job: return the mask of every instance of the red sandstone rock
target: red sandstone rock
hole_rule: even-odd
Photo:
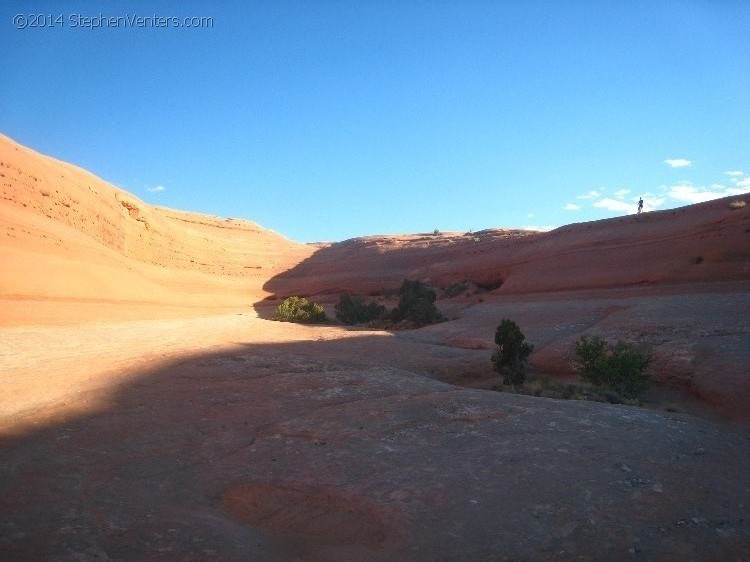
[[[300,245],[250,223],[153,207],[85,172],[0,138],[0,374],[0,560],[625,560],[744,560],[750,558],[750,449],[745,428],[724,421],[748,422],[750,360],[748,210],[730,210],[727,199],[671,211],[563,227],[548,234],[493,230],[467,235],[369,237],[332,245]],[[723,420],[717,424],[683,414],[593,403],[544,399],[456,387],[497,383],[489,362],[495,328],[504,316],[516,320],[536,348],[529,367],[533,375],[572,376],[572,342],[583,333],[645,345],[654,353],[657,387],[648,398],[651,408],[669,406]],[[330,313],[338,291],[376,293],[395,288],[405,276],[431,282],[440,289],[467,281],[465,295],[437,301],[451,321],[417,330],[391,333],[328,326],[312,327],[266,321],[276,302],[262,300],[273,295],[322,293]]]

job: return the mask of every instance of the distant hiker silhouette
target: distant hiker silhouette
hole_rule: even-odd
[[[644,203],[642,198],[639,198],[638,207],[637,213],[640,214],[642,213]]]

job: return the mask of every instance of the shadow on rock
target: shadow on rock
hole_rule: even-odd
[[[331,341],[236,345],[228,351],[193,355],[138,374],[110,392],[99,411],[65,420],[3,441],[0,465],[0,554],[8,560],[285,560],[372,560],[623,559],[635,553],[645,558],[746,559],[750,554],[747,474],[750,451],[747,437],[689,417],[583,402],[563,402],[458,388],[391,365],[378,354],[355,354],[355,348],[377,350],[380,337],[369,335],[347,343]]]

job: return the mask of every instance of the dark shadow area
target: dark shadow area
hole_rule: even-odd
[[[750,555],[749,498],[746,469],[750,460],[748,437],[689,417],[583,402],[564,402],[458,388],[422,376],[432,364],[459,369],[464,352],[367,335],[360,338],[268,344],[239,342],[220,353],[199,353],[138,373],[110,391],[97,410],[3,441],[0,462],[0,558],[7,560],[356,560],[623,559],[636,547],[643,559],[665,559],[680,551],[699,559],[744,559]]]
[[[404,279],[419,280],[436,289],[445,290],[462,283],[503,294],[528,294],[575,290],[651,286],[669,283],[686,283],[746,280],[747,252],[727,248],[739,248],[746,237],[747,211],[729,209],[732,198],[728,197],[683,208],[568,225],[549,232],[492,229],[462,234],[374,236],[354,239],[321,247],[311,256],[296,266],[271,278],[262,287],[277,299],[294,295],[309,296],[331,295],[345,292],[361,296],[386,296],[396,290]]]
[[[293,268],[275,276],[265,283],[263,288],[280,299],[297,294],[303,296],[336,294],[347,292],[363,296],[394,296],[404,279],[420,280],[439,290],[446,289],[455,283],[468,282],[489,291],[501,287],[506,269],[497,261],[488,267],[488,256],[509,249],[509,239],[521,238],[520,242],[531,236],[513,231],[486,231],[480,234],[441,236],[412,236],[407,243],[395,236],[388,236],[352,239],[321,248],[308,258]]]

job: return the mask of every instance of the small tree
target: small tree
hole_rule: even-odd
[[[340,296],[339,301],[335,307],[335,314],[337,319],[341,322],[348,325],[370,322],[379,318],[385,314],[385,307],[374,301],[365,304],[361,298],[357,297],[351,297],[349,294],[345,293]]]
[[[534,346],[524,342],[525,337],[516,323],[508,319],[503,319],[496,331],[495,342],[499,347],[492,355],[493,369],[503,377],[503,384],[510,385],[522,385],[525,379],[525,363],[533,350]]]
[[[420,281],[416,281],[404,280],[399,291],[400,298],[397,306],[391,313],[391,320],[395,322],[400,322],[404,320],[408,320],[418,326],[422,326],[442,321],[443,317],[434,304],[436,300],[436,293]]]
[[[321,323],[326,322],[327,318],[324,309],[319,304],[312,302],[308,302],[305,298],[297,296],[292,296],[284,300],[277,308],[272,319],[278,321],[302,323]]]
[[[589,340],[586,336],[581,336],[579,340],[575,343],[575,352],[579,359],[578,366],[579,374],[583,380],[588,382],[597,386],[606,386],[607,360],[605,353],[607,344],[604,340],[596,336]]]
[[[578,357],[578,370],[582,379],[597,386],[607,388],[631,399],[637,398],[648,388],[649,378],[646,370],[651,361],[651,356],[640,352],[632,345],[621,341],[613,346],[597,336],[590,339],[582,335],[575,345],[575,352]]]

